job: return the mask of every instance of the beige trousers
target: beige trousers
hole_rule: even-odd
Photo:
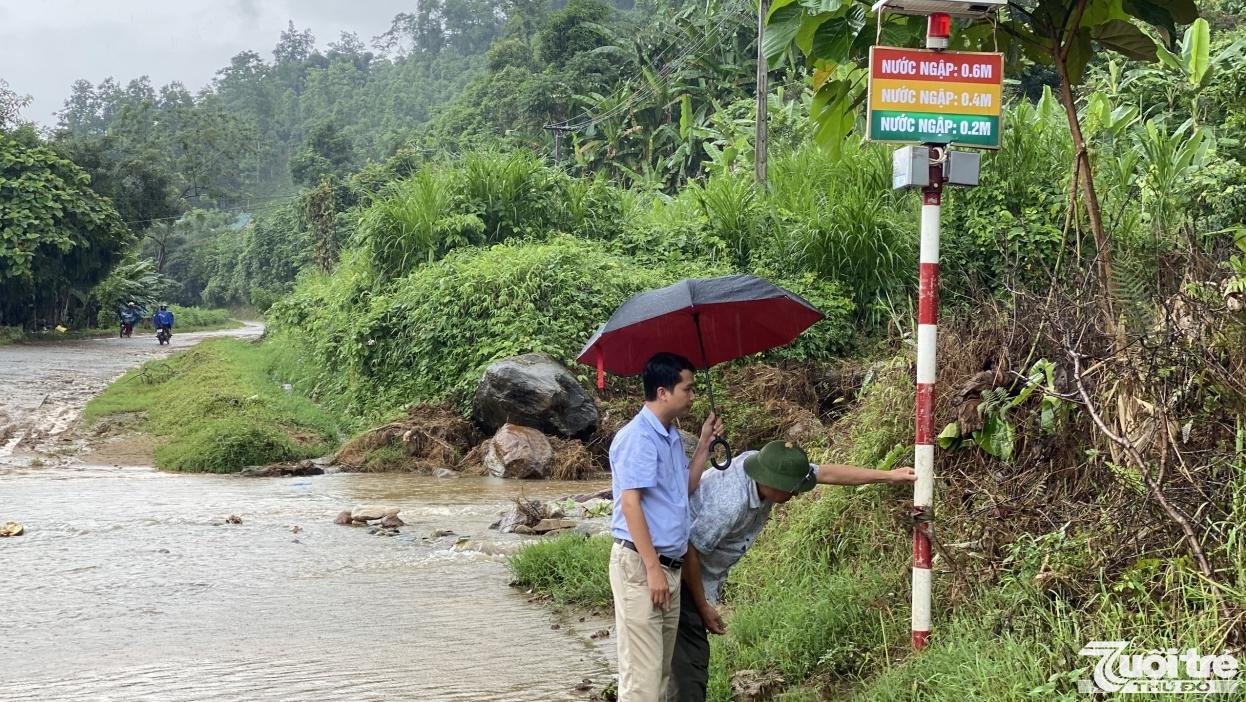
[[[616,543],[611,550],[609,573],[614,602],[619,671],[618,702],[663,702],[666,697],[679,618],[680,594],[680,572],[663,567],[671,597],[669,606],[665,612],[652,605],[644,564],[639,554]]]

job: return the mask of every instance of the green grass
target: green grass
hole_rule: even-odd
[[[241,322],[231,316],[230,312],[224,309],[189,307],[170,305],[170,311],[175,315],[175,332],[205,331],[237,328],[243,326]]]
[[[325,410],[298,394],[285,392],[272,373],[272,362],[265,347],[232,339],[213,339],[166,359],[150,362],[122,377],[88,404],[83,418],[89,423],[109,415],[139,412],[146,416],[140,428],[166,440],[155,452],[155,466],[166,469],[223,473],[234,472],[246,466],[321,456],[336,447],[338,431],[336,422]]]
[[[936,598],[931,645],[918,656],[910,648],[908,531],[886,515],[900,504],[885,491],[869,488],[825,490],[790,503],[731,574],[726,595],[728,635],[712,638],[709,700],[729,701],[731,675],[742,669],[778,671],[790,687],[783,700],[826,699],[949,702],[1009,700],[1078,700],[1077,679],[1088,679],[1094,661],[1077,653],[1090,640],[1130,640],[1140,649],[1197,647],[1206,654],[1228,649],[1225,626],[1218,619],[1211,589],[1179,550],[1139,560],[1134,568],[1115,578],[1105,578],[1094,542],[1103,532],[1027,534],[1007,546],[996,577],[973,571],[969,561],[963,579],[937,566],[933,589]],[[1246,553],[1220,553],[1220,561],[1240,568]]]
[[[23,340],[26,336],[22,329],[18,327],[4,326],[0,326],[0,346],[2,346]]]
[[[558,603],[606,609],[613,604],[608,574],[609,556],[613,540],[603,535],[587,538],[579,534],[567,534],[526,546],[508,559],[508,565],[517,585],[530,588],[535,592]]]
[[[773,517],[757,542],[732,572],[725,593],[728,634],[712,639],[709,699],[731,699],[730,678],[739,669],[777,670],[790,685],[816,676],[855,680],[888,658],[892,638],[907,629],[907,541],[882,516],[884,491],[875,487],[858,489],[823,488],[792,502]]]

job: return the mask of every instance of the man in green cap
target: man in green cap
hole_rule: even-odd
[[[874,483],[909,484],[917,479],[911,466],[882,471],[839,464],[811,464],[804,450],[792,442],[772,441],[758,451],[749,451],[736,456],[724,471],[707,471],[689,501],[691,530],[681,578],[681,607],[667,700],[671,702],[704,702],[708,680],[709,648],[707,633],[724,634],[726,628],[716,608],[720,588],[728,573],[758,537],[775,504],[781,504],[819,484],[852,486]]]

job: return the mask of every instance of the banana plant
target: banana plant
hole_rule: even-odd
[[[1142,206],[1151,212],[1153,226],[1158,234],[1170,233],[1182,226],[1188,220],[1183,207],[1185,184],[1194,171],[1206,164],[1214,151],[1214,142],[1208,130],[1195,126],[1192,120],[1186,122],[1170,133],[1162,120],[1154,118],[1145,123],[1143,130],[1136,134],[1136,143],[1147,171],[1143,179]]]

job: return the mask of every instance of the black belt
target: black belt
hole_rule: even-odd
[[[659,563],[664,566],[673,570],[677,570],[681,568],[683,563],[683,559],[677,559],[658,554]],[[638,552],[638,550],[633,542],[615,537],[614,542],[628,549]]]

